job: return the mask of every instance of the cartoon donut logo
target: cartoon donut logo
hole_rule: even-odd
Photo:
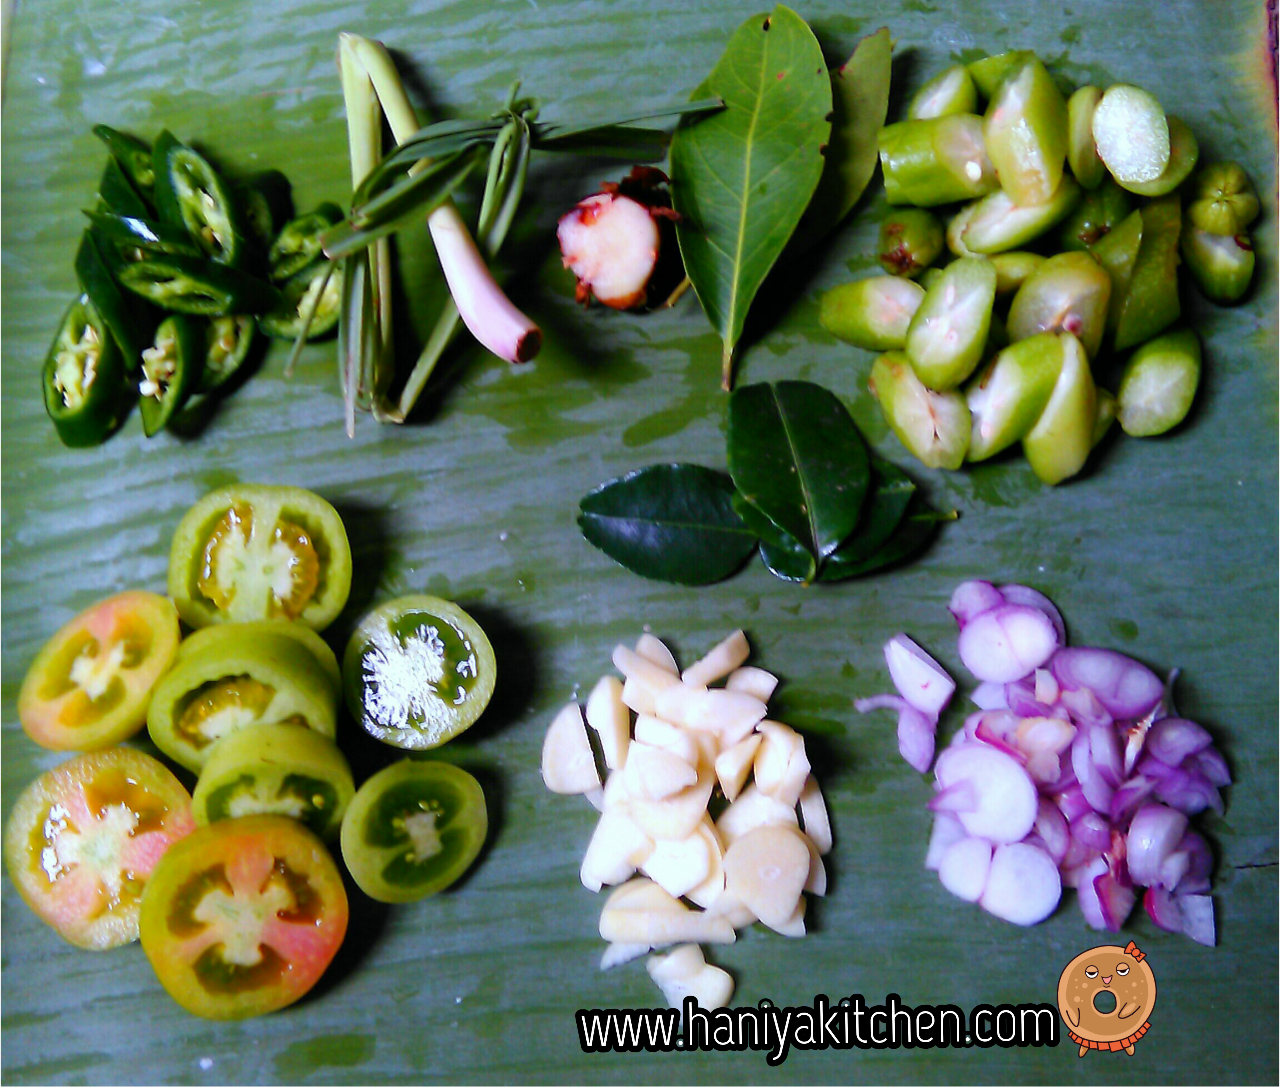
[[[1148,1031],[1150,1014],[1156,1001],[1156,981],[1145,955],[1131,940],[1127,946],[1105,945],[1092,948],[1073,959],[1061,973],[1057,994],[1059,1012],[1068,1027],[1070,1038],[1080,1045],[1079,1056],[1083,1057],[1089,1050],[1134,1052],[1134,1044]]]

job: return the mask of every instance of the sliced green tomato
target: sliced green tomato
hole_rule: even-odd
[[[337,698],[330,678],[313,654],[295,639],[273,633],[243,634],[231,627],[227,636],[207,641],[205,645],[182,657],[156,689],[147,712],[147,726],[153,742],[170,758],[192,771],[199,771],[207,761],[216,742],[234,732],[260,723],[289,722],[305,726],[331,739],[335,735]]]
[[[343,815],[355,792],[350,766],[333,741],[304,726],[289,723],[255,724],[221,738],[212,748],[193,795],[193,812],[197,824],[203,825],[224,819],[253,815],[282,815],[301,821],[322,838],[331,839],[337,836]]]
[[[152,690],[173,662],[179,643],[178,616],[170,599],[144,591],[127,591],[95,604],[65,625],[45,644],[29,668],[18,695],[18,716],[24,730],[37,743],[49,749],[88,751],[108,747],[137,733],[144,723]]]
[[[496,663],[491,646],[480,625],[454,603],[426,595],[412,595],[388,602],[366,615],[350,638],[343,659],[343,678],[348,708],[355,719],[375,738],[404,749],[423,750],[439,746],[472,725],[487,706],[495,685]]]
[[[356,883],[370,898],[388,903],[413,901],[446,889],[467,870],[482,849],[489,825],[483,791],[474,776],[448,763],[407,759],[383,769],[361,785],[341,824],[341,856]]]
[[[297,821],[277,816],[254,816],[223,820],[198,829],[165,855],[148,882],[141,909],[141,943],[162,985],[186,1011],[211,1019],[242,1019],[274,1011],[295,1002],[316,984],[340,947],[348,924],[348,903],[339,871],[321,841]]]
[[[9,874],[29,908],[73,945],[95,950],[114,948],[139,938],[139,907],[143,889],[165,851],[194,828],[189,797],[181,783],[158,760],[133,749],[119,747],[79,756],[41,775],[21,793],[5,829],[4,850]]]
[[[314,493],[293,486],[233,485],[209,493],[184,516],[175,535],[170,555],[169,588],[182,618],[192,627],[273,618],[292,619],[319,631],[332,622],[346,602],[351,580],[351,551],[341,519],[332,506]]]
[[[335,694],[341,692],[341,672],[335,653],[319,633],[301,624],[283,620],[264,620],[239,623],[218,624],[196,630],[182,641],[178,648],[176,660],[180,662],[212,645],[225,645],[228,638],[236,639],[242,636],[277,635],[297,641],[308,650],[331,680]]]

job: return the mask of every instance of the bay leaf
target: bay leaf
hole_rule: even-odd
[[[832,87],[819,44],[802,17],[780,4],[768,15],[752,16],[736,30],[712,72],[694,92],[693,99],[722,98],[726,109],[680,125],[673,136],[670,155],[673,205],[683,218],[676,225],[685,270],[704,310],[722,340],[723,385],[730,389],[734,352],[749,307],[766,276],[789,241],[824,172],[822,149],[831,136]]]
[[[849,59],[830,73],[833,90],[832,128],[825,154],[823,171],[818,186],[802,219],[792,244],[797,251],[809,248],[848,215],[870,182],[878,160],[878,134],[886,119],[890,92],[892,44],[888,28],[883,28],[859,42]]]
[[[743,497],[806,549],[817,564],[835,551],[857,526],[869,481],[868,452],[845,406],[832,393],[814,383],[799,381],[753,384],[738,389],[729,400],[728,461],[733,482]]]
[[[725,578],[743,565],[758,541],[733,508],[734,486],[726,474],[693,464],[658,464],[630,473],[602,485],[581,500],[579,523],[585,539],[622,565],[646,578],[691,585],[707,584]]]

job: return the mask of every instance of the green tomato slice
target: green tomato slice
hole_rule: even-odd
[[[93,951],[116,947],[138,939],[140,900],[146,883],[164,851],[194,828],[189,797],[182,785],[161,762],[133,748],[117,747],[76,757],[41,775],[22,792],[7,823],[4,838],[4,854],[11,879],[30,908],[70,943]]]
[[[227,645],[226,640],[245,636],[272,635],[292,639],[309,651],[331,681],[335,694],[341,690],[341,674],[336,655],[318,632],[301,624],[284,620],[264,620],[215,625],[194,631],[183,640],[177,650],[176,661],[180,662],[211,645]]]
[[[352,568],[350,547],[341,519],[329,502],[297,486],[233,485],[209,493],[182,517],[170,553],[169,590],[183,620],[193,627],[276,618],[291,619],[320,631],[340,613],[349,593]]]
[[[413,595],[390,601],[365,616],[348,642],[343,661],[343,678],[348,708],[355,719],[375,738],[404,749],[423,750],[437,747],[471,726],[485,709],[493,693],[497,666],[492,648],[479,623],[454,603],[426,595]]]
[[[337,697],[330,678],[311,652],[294,638],[268,632],[247,635],[233,627],[221,638],[207,638],[202,646],[182,658],[156,688],[146,715],[151,739],[167,756],[192,771],[202,770],[217,740],[255,724],[287,722],[305,726],[331,739],[335,734]]]
[[[387,767],[367,780],[355,795],[341,824],[341,847],[343,859],[358,887],[373,899],[388,903],[413,901],[435,893],[453,884],[470,866],[482,848],[489,827],[483,790],[472,775],[448,763],[407,759]]]
[[[203,826],[223,819],[254,815],[280,815],[299,820],[322,838],[331,839],[337,836],[343,815],[355,792],[350,766],[333,741],[304,726],[288,723],[270,723],[250,726],[227,735],[213,746],[193,794],[193,811],[196,823]]]
[[[24,730],[38,745],[55,750],[95,750],[115,744],[139,732],[146,719],[148,701],[155,686],[173,662],[179,643],[178,617],[171,600],[146,591],[127,591],[95,604],[60,629],[40,651],[25,676],[18,697],[18,716]]]
[[[241,1019],[274,1011],[296,1001],[318,981],[341,945],[348,923],[349,907],[340,873],[321,841],[297,821],[277,816],[252,816],[221,821],[196,830],[160,860],[143,896],[139,923],[143,948],[162,985],[184,1009],[199,1016],[216,1019]]]

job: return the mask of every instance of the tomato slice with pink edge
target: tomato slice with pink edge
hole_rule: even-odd
[[[141,943],[160,981],[173,998],[187,1011],[210,1019],[240,1019],[271,1012],[297,1001],[317,983],[342,943],[348,920],[348,903],[341,877],[323,843],[300,823],[281,816],[250,816],[220,821],[197,830],[165,855],[146,887],[141,914]]]
[[[124,592],[95,604],[65,625],[42,647],[23,680],[18,699],[18,715],[23,728],[35,742],[49,749],[91,751],[119,743],[139,731],[145,722],[148,702],[154,687],[173,662],[180,638],[177,610],[171,600],[154,593],[136,590]]]
[[[74,945],[98,951],[138,940],[141,896],[164,852],[194,829],[190,796],[174,775],[159,761],[134,749],[118,747],[77,757],[41,775],[20,795],[5,830],[4,847],[8,871],[24,900],[38,916]]]

